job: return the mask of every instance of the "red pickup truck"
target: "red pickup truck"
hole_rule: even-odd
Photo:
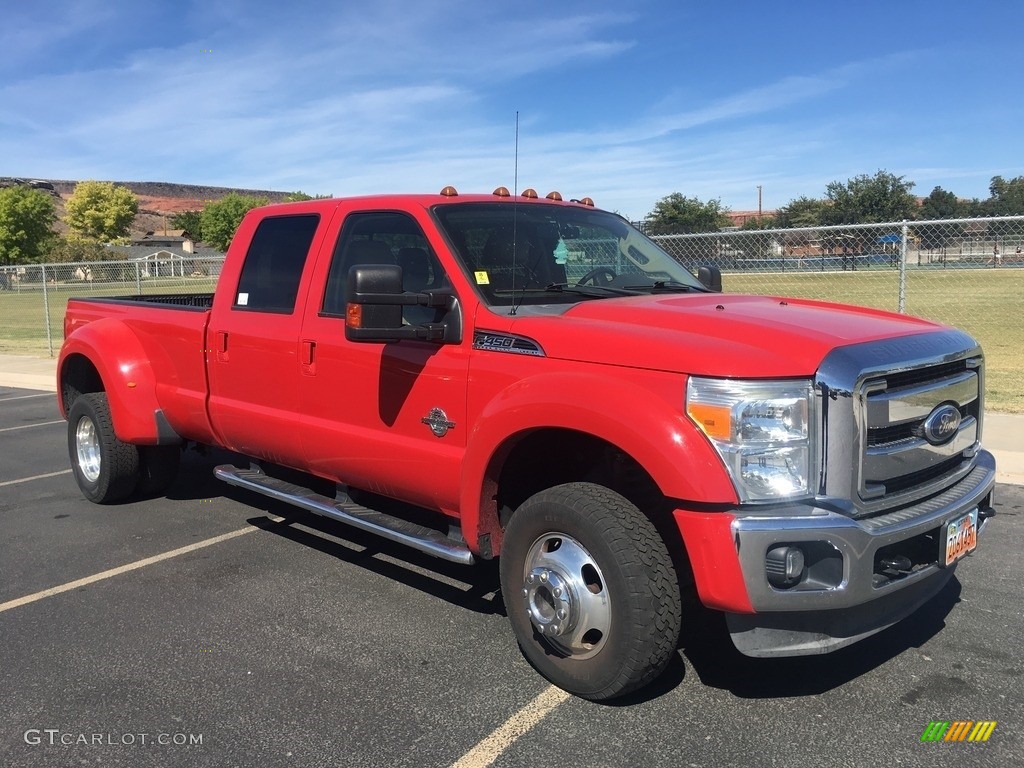
[[[983,353],[975,341],[960,331],[902,315],[812,301],[723,294],[718,270],[702,267],[700,280],[619,216],[553,193],[463,195],[448,187],[440,193],[306,201],[254,209],[243,221],[228,251],[214,294],[71,300],[57,377],[73,473],[85,497],[99,504],[162,491],[173,481],[184,446],[219,445],[247,457],[246,466],[218,466],[216,477],[461,564],[498,557],[502,592],[514,634],[529,662],[559,687],[590,700],[615,698],[652,682],[678,650],[683,593],[693,589],[704,605],[723,612],[735,647],[752,657],[826,653],[893,625],[941,590],[992,514],[994,458],[982,449]]]

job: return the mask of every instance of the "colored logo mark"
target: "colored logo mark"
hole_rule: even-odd
[[[922,742],[950,741],[960,741],[983,742],[988,740],[997,724],[997,721],[931,721],[920,737]]]

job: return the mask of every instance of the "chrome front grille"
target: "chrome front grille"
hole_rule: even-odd
[[[974,357],[957,361],[953,371],[949,363],[915,369],[911,379],[905,372],[892,377],[882,376],[864,381],[862,398],[866,431],[862,460],[860,495],[862,499],[873,499],[939,480],[944,472],[935,477],[935,467],[948,467],[954,474],[958,463],[978,442],[981,360]],[[936,408],[945,404],[954,405],[959,423],[955,433],[937,445],[929,441],[923,425]]]
[[[884,514],[940,492],[970,473],[981,436],[984,382],[981,351],[973,339],[959,331],[950,330],[842,348],[831,353],[822,364],[816,383],[824,407],[821,493],[849,515],[860,518]],[[943,434],[935,434],[941,421]]]

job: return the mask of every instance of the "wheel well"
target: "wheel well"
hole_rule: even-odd
[[[525,433],[496,453],[486,474],[485,490],[481,512],[480,531],[490,534],[494,555],[500,550],[500,536],[512,514],[528,498],[543,489],[570,482],[589,482],[614,490],[640,509],[654,524],[665,542],[681,579],[688,579],[690,570],[682,537],[673,517],[673,501],[665,497],[653,479],[634,458],[616,446],[591,435],[571,430],[551,428]]]
[[[76,398],[83,394],[96,393],[106,391],[97,369],[86,356],[76,354],[70,356],[64,361],[61,372],[61,380],[60,384],[62,400],[65,410],[70,410]]]

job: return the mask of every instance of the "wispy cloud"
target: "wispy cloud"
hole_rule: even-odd
[[[956,140],[969,127],[953,109],[930,128],[919,113],[902,120],[911,98],[888,84],[920,71],[935,55],[912,48],[869,50],[837,44],[829,67],[798,59],[783,67],[764,54],[708,81],[700,69],[665,70],[650,48],[661,25],[677,6],[646,0],[624,14],[618,4],[596,0],[584,10],[529,2],[515,8],[466,0],[318,5],[315,15],[289,4],[235,0],[174,4],[83,1],[50,7],[17,5],[0,33],[0,172],[55,177],[146,179],[347,193],[432,190],[449,183],[478,191],[512,183],[513,118],[521,110],[520,178],[523,184],[595,196],[601,203],[637,218],[670,191],[720,199],[737,209],[754,206],[756,185],[763,185],[768,207],[802,194],[819,194],[830,180],[883,167],[898,173],[920,173],[919,190],[943,179],[981,185],[994,165],[991,146]],[[720,54],[711,35],[697,33],[685,37],[688,61],[712,60]],[[986,124],[988,135],[1007,142],[1009,129]]]

